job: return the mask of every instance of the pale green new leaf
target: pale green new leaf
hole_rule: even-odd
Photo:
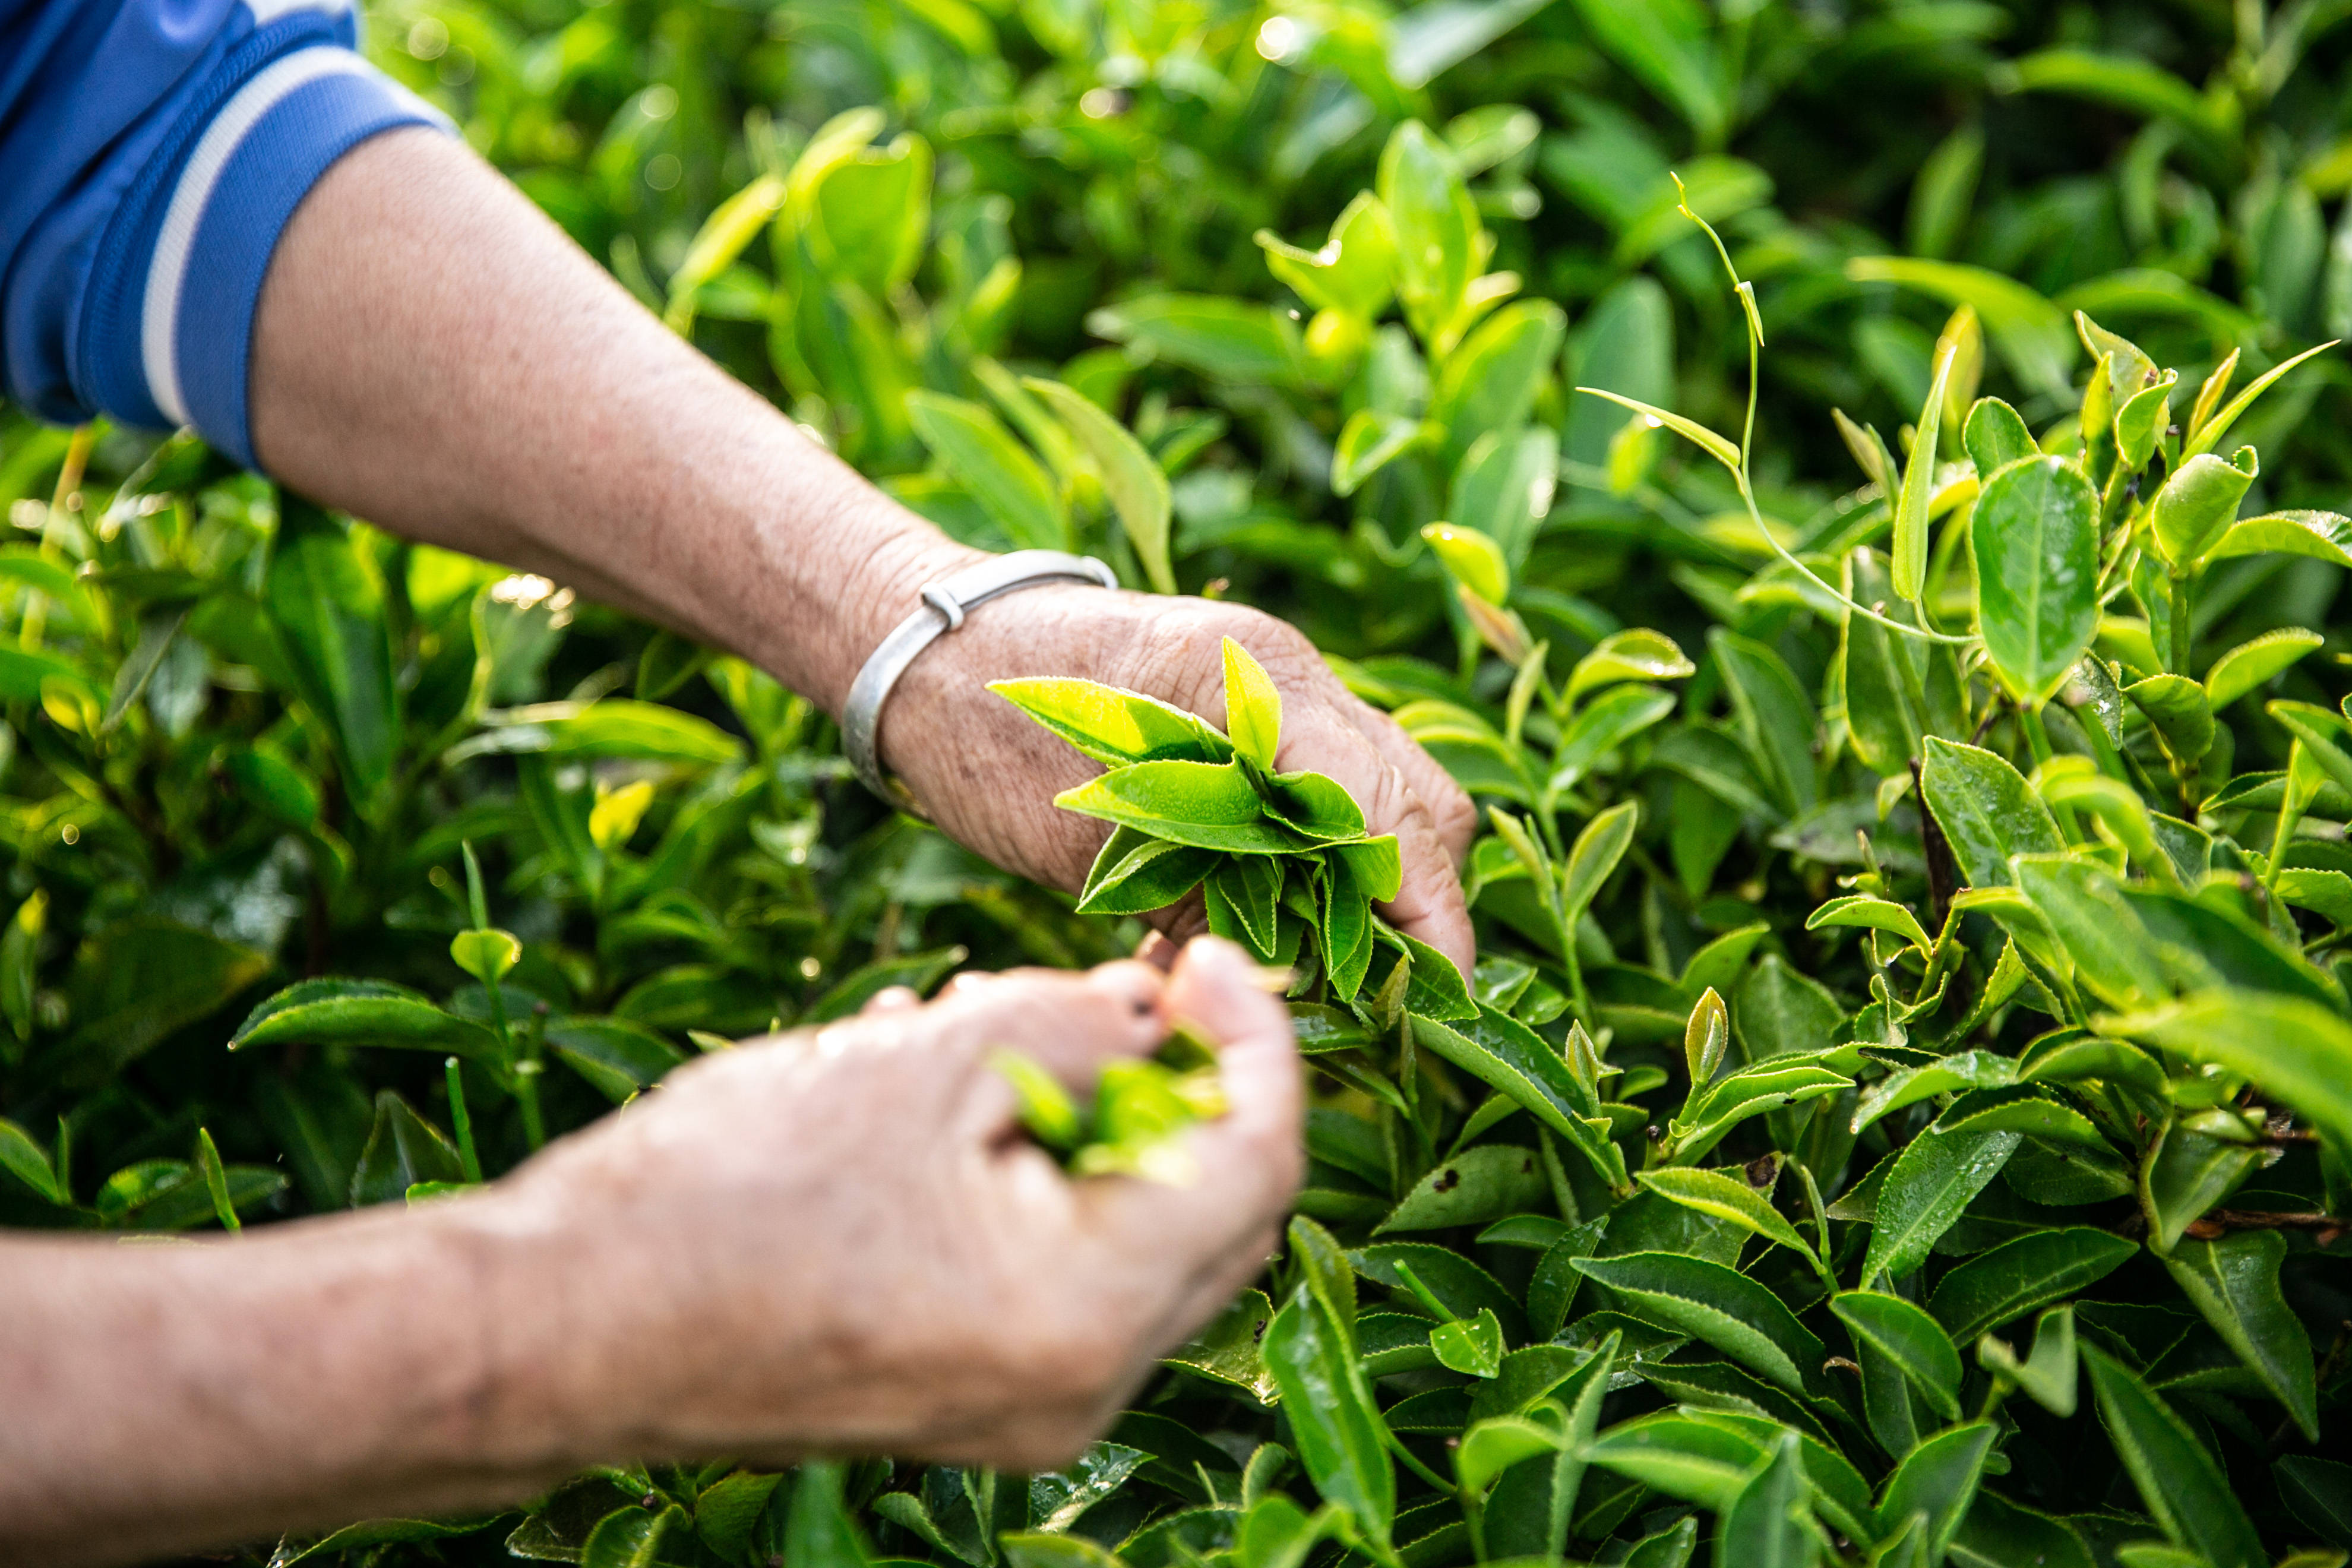
[[[1059,382],[1032,376],[1023,378],[1021,384],[1049,405],[1096,466],[1107,495],[1154,589],[1163,595],[1177,592],[1169,553],[1172,498],[1167,476],[1137,439],[1097,404]]]
[[[1736,474],[1741,464],[1740,449],[1728,439],[1696,422],[1646,403],[1602,388],[1580,385],[1576,391],[1607,399],[1649,418],[1692,441]]]

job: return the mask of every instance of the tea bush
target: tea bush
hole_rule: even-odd
[[[1213,924],[1286,967],[1315,1081],[1308,1179],[1285,1252],[1071,1471],[1035,1478],[892,1464],[600,1470],[502,1520],[375,1522],[251,1559],[1096,1568],[1571,1561],[1752,1563],[2320,1564],[2350,1545],[2352,1036],[2339,958],[2352,923],[2352,752],[2332,598],[2352,555],[2340,362],[2313,345],[2352,326],[2352,249],[2324,209],[2352,184],[2338,8],[1839,7],[1497,0],[1238,8],[1147,0],[566,6],[389,3],[378,47],[667,319],[950,531],[983,544],[1079,544],[1140,585],[1242,596],[1295,618],[1488,808],[1465,877],[1482,939],[1473,982],[1369,913],[1395,864],[1342,795],[1271,768],[1279,699],[1232,658],[1226,728],[1076,682],[1024,682],[1003,694],[1111,770],[1064,803],[1118,825],[1079,903],[1011,879],[862,794],[818,714],[760,673],[511,574],[328,515],[177,438],[0,426],[0,494],[23,537],[0,551],[10,921],[0,940],[0,1222],[169,1230],[431,1194],[499,1172],[727,1036],[829,1017],[969,962],[1085,963],[1125,950],[1130,916],[1199,886]],[[1038,1118],[1097,1162],[1154,1172],[1158,1132],[1213,1106],[1159,1079]]]

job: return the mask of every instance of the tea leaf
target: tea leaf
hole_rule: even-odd
[[[1994,668],[2010,691],[2024,702],[2040,702],[2055,692],[2090,642],[2098,620],[2096,531],[2097,499],[2081,472],[2060,458],[2040,458],[2011,464],[1985,481],[1974,507],[1969,537],[1979,585],[1979,628]]]
[[[1790,1247],[1811,1261],[1816,1255],[1787,1218],[1772,1206],[1767,1195],[1736,1176],[1714,1169],[1666,1168],[1642,1172],[1636,1176],[1641,1184],[1672,1202],[1738,1226],[1775,1243]]]
[[[2087,1343],[2083,1350],[2103,1422],[2149,1512],[2175,1542],[2196,1552],[2218,1568],[2255,1568],[2268,1562],[2252,1524],[2217,1463],[2183,1422],[2137,1375],[2103,1351]]]
[[[1879,1194],[1869,1247],[1859,1277],[1873,1283],[1883,1274],[1900,1279],[1920,1267],[1934,1245],[2006,1163],[2021,1136],[2014,1131],[1944,1131],[1930,1128],[1904,1147]]]
[[[1779,1386],[1803,1394],[1825,1352],[1819,1340],[1801,1326],[1778,1297],[1743,1274],[1705,1259],[1659,1252],[1642,1252],[1610,1258],[1578,1259],[1573,1266],[1588,1279],[1610,1288],[1636,1317],[1705,1341]]]
[[[1993,752],[1928,736],[1922,781],[1926,798],[1971,887],[1980,888],[2011,885],[2010,859],[2016,854],[2057,854],[2064,848],[2053,818],[2014,767]]]
[[[1798,1435],[1792,1432],[1780,1436],[1769,1459],[1752,1475],[1739,1492],[1719,1513],[1715,1561],[1756,1568],[1811,1568],[1821,1561],[1821,1541],[1811,1528]]]
[[[1931,1407],[1949,1420],[1958,1419],[1958,1394],[1962,1370],[1958,1352],[1943,1329],[1927,1311],[1903,1298],[1871,1291],[1846,1291],[1831,1298],[1831,1310],[1859,1338],[1867,1341],[1894,1361]]]
[[[978,403],[919,389],[907,395],[907,416],[937,459],[1021,548],[1059,549],[1068,542],[1068,519],[1060,496],[1034,458],[1013,437],[994,414]]]
[[[1955,1343],[1965,1343],[2026,1313],[2078,1292],[2110,1273],[2138,1252],[2138,1244],[2092,1226],[2073,1226],[2023,1235],[1964,1261],[1939,1280],[1928,1301],[1929,1310],[1948,1331]]]
[[[2279,1274],[2288,1248],[2284,1237],[2275,1230],[2241,1231],[2211,1240],[2180,1240],[2164,1258],[2167,1268],[2213,1329],[2280,1402],[2310,1441],[2317,1442],[2319,1429],[2312,1349],[2303,1326],[2281,1294]]]
[[[1917,1515],[1927,1520],[1921,1563],[1942,1563],[1952,1539],[1969,1512],[1999,1429],[1990,1421],[1979,1421],[1948,1428],[1923,1441],[1905,1457],[1885,1485],[1877,1512],[1877,1525],[1884,1532]]]
[[[1395,1513],[1395,1481],[1381,1415],[1344,1332],[1304,1287],[1274,1317],[1260,1345],[1266,1367],[1279,1389],[1304,1467],[1324,1498],[1349,1509],[1360,1529],[1384,1540]]]
[[[1165,594],[1177,592],[1169,556],[1171,494],[1166,475],[1131,434],[1094,402],[1058,382],[1033,376],[1023,378],[1021,384],[1050,405],[1100,472],[1105,491],[1155,591]]]
[[[1924,590],[1927,560],[1929,504],[1934,483],[1941,421],[1958,352],[1957,341],[1940,345],[1931,385],[1916,426],[1916,433],[1895,501],[1891,551],[1893,587],[1901,599],[1916,602]],[[1969,307],[1962,305],[1972,325],[1974,318]]]

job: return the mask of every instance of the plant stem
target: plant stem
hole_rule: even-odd
[[[1454,1485],[1437,1474],[1411,1451],[1404,1442],[1383,1425],[1383,1430],[1391,1451],[1421,1479],[1441,1493],[1455,1491]]]
[[[79,492],[97,432],[94,424],[86,424],[74,430],[59,471],[48,511],[45,513],[39,552],[43,560],[56,562],[61,556],[57,539],[59,520],[65,515],[72,500]],[[37,650],[44,642],[48,599],[36,591],[29,598],[21,628],[20,646],[28,650]]]
[[[2190,647],[2191,635],[2190,586],[2186,574],[2176,572],[2169,577],[2169,649],[2171,673],[2188,676],[2191,666]]]
[[[479,1184],[483,1179],[462,1079],[460,1059],[453,1055],[445,1059],[445,1071],[452,1119],[463,1173],[467,1182]]]

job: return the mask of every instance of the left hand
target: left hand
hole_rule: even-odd
[[[977,608],[961,629],[933,644],[910,668],[885,706],[879,737],[881,756],[945,832],[1001,866],[1042,882],[1076,891],[1109,831],[1104,824],[1055,808],[1052,797],[1100,770],[986,688],[991,680],[1026,676],[1077,677],[1139,691],[1224,724],[1222,638],[1230,635],[1261,662],[1280,689],[1284,707],[1278,768],[1323,772],[1343,785],[1362,807],[1370,831],[1398,836],[1403,868],[1399,896],[1380,910],[1397,926],[1445,954],[1467,975],[1475,961],[1475,940],[1457,874],[1476,822],[1469,796],[1387,716],[1350,694],[1304,635],[1287,624],[1244,605],[1071,585],[1032,588]],[[1197,899],[1147,918],[1172,937],[1189,936],[1203,925]]]

